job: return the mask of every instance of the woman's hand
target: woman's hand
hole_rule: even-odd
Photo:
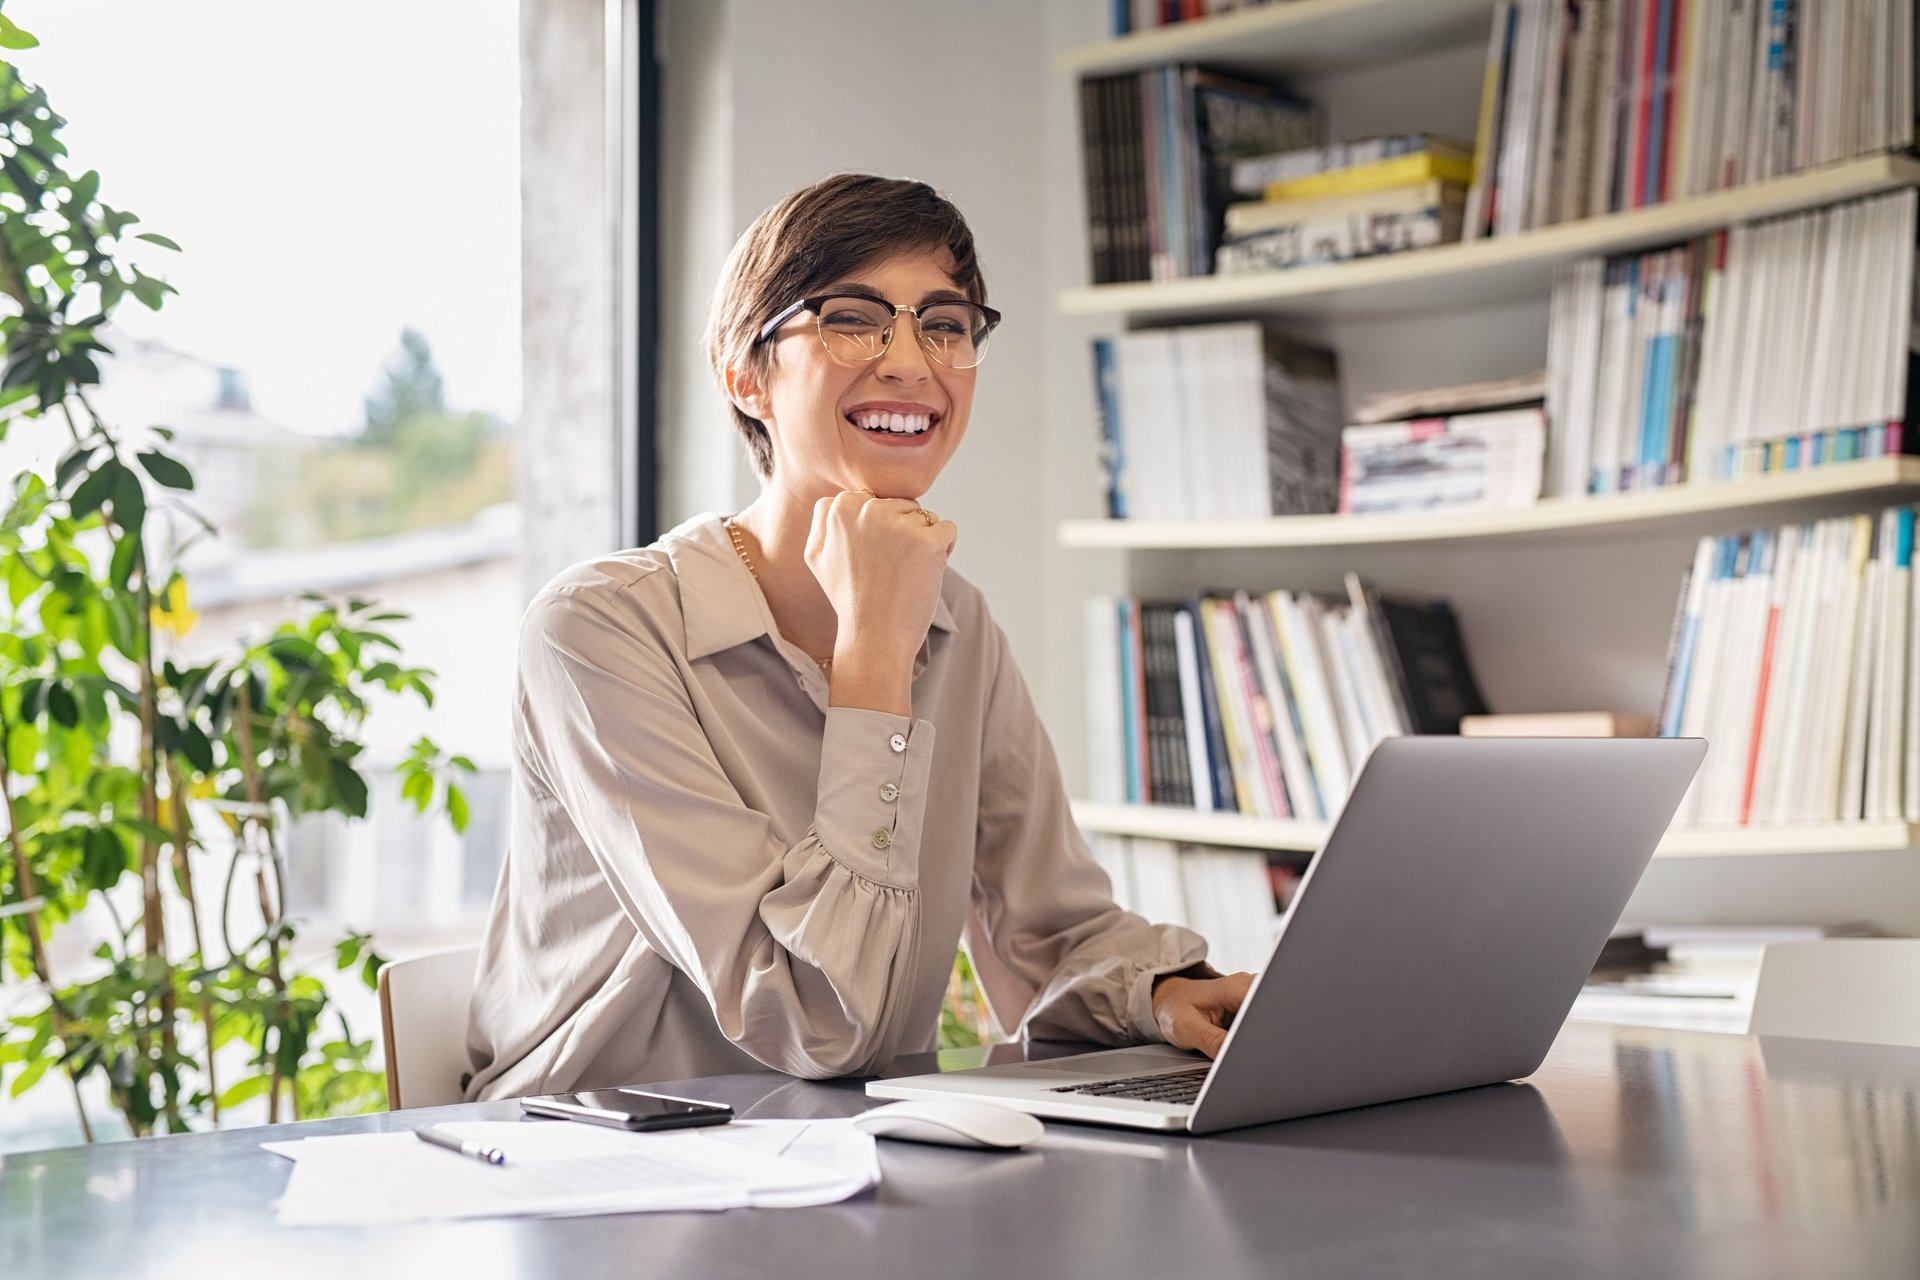
[[[1226,1039],[1227,1030],[1244,1000],[1254,975],[1243,972],[1216,978],[1163,977],[1156,982],[1152,995],[1152,1007],[1157,1025],[1166,1041],[1175,1047],[1196,1050],[1215,1058]]]
[[[837,628],[831,682],[835,703],[908,714],[913,662],[927,634],[940,595],[945,567],[957,540],[957,527],[950,521],[929,522],[917,503],[907,499],[878,498],[865,491],[846,491],[816,502],[804,558],[836,612]]]

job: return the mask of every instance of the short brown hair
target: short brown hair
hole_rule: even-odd
[[[948,251],[955,285],[971,300],[985,304],[986,288],[970,229],[956,206],[925,183],[866,174],[835,174],[785,197],[761,214],[733,246],[715,293],[705,339],[709,362],[725,394],[727,367],[743,368],[764,381],[773,367],[772,347],[755,345],[760,328],[781,310],[820,287],[845,279],[850,272],[885,255],[921,249]],[[729,398],[729,411],[762,480],[772,475],[773,458],[770,434],[763,423],[745,413]]]

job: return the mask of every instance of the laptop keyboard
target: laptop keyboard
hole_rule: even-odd
[[[1055,1087],[1046,1091],[1102,1097],[1124,1098],[1175,1105],[1191,1104],[1197,1097],[1211,1068],[1200,1067],[1185,1071],[1124,1077],[1077,1085]]]

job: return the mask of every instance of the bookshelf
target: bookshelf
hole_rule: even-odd
[[[1638,533],[1651,528],[1691,537],[1828,512],[1836,502],[1849,509],[1920,493],[1920,458],[1890,456],[1734,482],[1693,484],[1592,498],[1548,498],[1522,509],[1406,516],[1311,515],[1243,521],[1159,521],[1103,519],[1062,521],[1058,539],[1065,547],[1140,550],[1175,550],[1386,546],[1556,535],[1586,536],[1609,528]]]
[[[1167,281],[1084,286],[1062,292],[1059,309],[1074,315],[1122,315],[1145,322],[1252,316],[1315,318],[1385,316],[1462,308],[1548,294],[1556,268],[1577,259],[1628,252],[1692,237],[1733,224],[1804,211],[1850,199],[1920,185],[1920,158],[1887,153],[1844,162],[1726,191],[1549,226],[1513,235],[1314,267]]]
[[[1102,834],[1289,852],[1311,852],[1320,848],[1330,824],[1219,813],[1204,813],[1164,806],[1111,804],[1077,801],[1072,810],[1081,829]],[[1920,844],[1920,826],[1901,822],[1854,822],[1763,828],[1673,829],[1656,850],[1656,858],[1787,856],[1822,853],[1908,852]]]
[[[1230,71],[1292,76],[1345,68],[1428,51],[1485,35],[1495,0],[1286,0],[1209,18],[1173,24],[1065,50],[1055,59],[1058,69],[1079,77],[1125,71],[1170,62],[1201,62]]]
[[[1366,571],[1384,590],[1451,597],[1497,710],[1652,706],[1681,570],[1695,538],[1844,514],[1920,498],[1920,457],[1877,458],[1732,482],[1700,483],[1590,498],[1546,499],[1524,509],[1384,517],[1302,516],[1238,521],[1061,519],[1056,543],[1132,595],[1178,598],[1196,591],[1285,587],[1334,593],[1348,556],[1366,555]],[[1252,274],[1060,288],[1055,308],[1072,333],[1257,317],[1336,347],[1353,384],[1348,394],[1520,373],[1528,342],[1544,332],[1555,273],[1570,262],[1661,247],[1736,225],[1820,209],[1867,196],[1920,187],[1920,159],[1909,153],[1870,154],[1735,188],[1480,240],[1334,264]],[[1334,139],[1423,128],[1464,135],[1462,102],[1478,102],[1491,0],[1293,0],[1064,50],[1055,62],[1066,81],[1181,61],[1293,82],[1327,106]],[[1789,915],[1827,865],[1805,855],[1863,855],[1920,850],[1920,825],[1900,821],[1671,830],[1655,855],[1685,893],[1712,902],[1695,869],[1738,858],[1741,879],[1774,872],[1800,880],[1777,895]],[[1086,832],[1299,854],[1319,847],[1328,824],[1081,800],[1075,816]],[[1871,897],[1880,871],[1851,863],[1856,895]],[[1404,69],[1409,90],[1404,115],[1390,109]],[[1092,416],[1084,430],[1086,469],[1095,469]],[[1870,859],[1873,868],[1920,866],[1920,860]]]

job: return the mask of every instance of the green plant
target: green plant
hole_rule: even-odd
[[[138,218],[100,202],[98,173],[72,174],[45,94],[0,60],[0,439],[25,430],[63,432],[64,454],[49,474],[20,473],[0,497],[0,963],[0,981],[26,983],[27,1009],[0,1021],[0,1078],[14,1097],[59,1074],[78,1084],[98,1073],[134,1135],[178,1130],[263,1094],[270,1119],[371,1109],[383,1098],[370,1040],[354,1038],[317,977],[294,970],[284,891],[284,821],[325,810],[364,818],[369,798],[357,733],[380,690],[432,701],[431,672],[406,666],[382,625],[400,617],[358,597],[339,602],[312,595],[267,637],[211,660],[179,666],[167,650],[192,622],[181,555],[215,530],[191,511],[192,471],[168,452],[165,428],[131,431],[101,419],[88,394],[99,383],[104,325],[126,299],[159,310],[172,287],[124,261],[130,240],[178,251],[166,237],[133,231]],[[466,802],[454,778],[473,764],[421,740],[401,767],[404,795],[423,812],[439,799],[457,829],[464,829]],[[112,922],[86,977],[54,973],[47,941],[88,909]],[[164,506],[198,525],[177,547],[149,541],[149,514]],[[334,962],[370,980],[380,961],[362,934],[338,943]],[[249,1065],[239,1080],[219,1080],[215,1050],[244,1044]],[[0,15],[0,48],[30,48],[34,39]]]

